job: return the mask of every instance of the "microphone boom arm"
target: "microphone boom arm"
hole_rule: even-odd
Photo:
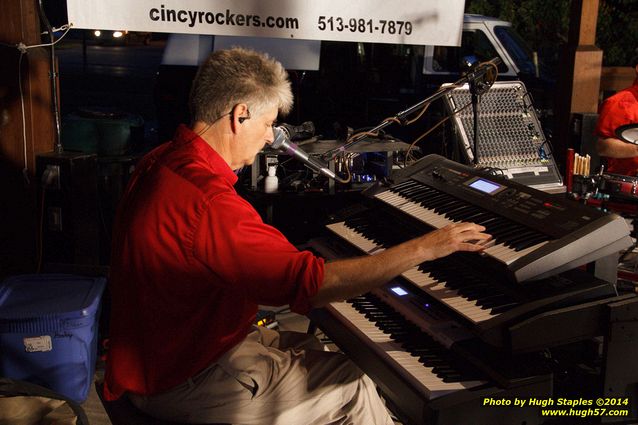
[[[497,57],[481,64],[450,85],[444,87],[440,87],[435,93],[412,106],[398,113],[393,117],[385,120],[375,127],[366,133],[376,133],[396,121],[402,123],[406,122],[407,117],[429,104],[442,97],[450,91],[466,83],[477,81],[484,76],[492,69],[501,63],[501,59]],[[322,156],[323,159],[334,159],[339,153],[347,151],[347,149],[359,142],[363,138],[359,138],[350,141],[339,147],[325,152]],[[489,82],[487,89],[491,84]]]

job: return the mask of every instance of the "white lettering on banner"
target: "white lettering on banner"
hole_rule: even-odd
[[[459,45],[463,20],[464,0],[241,0],[115,0],[67,0],[69,22],[76,28],[224,35],[324,40],[375,42],[408,44]]]

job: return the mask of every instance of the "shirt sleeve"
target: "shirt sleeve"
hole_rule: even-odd
[[[638,103],[634,100],[629,99],[625,93],[620,93],[616,96],[613,96],[604,102],[600,110],[599,117],[595,131],[595,134],[604,138],[616,138],[615,131],[618,127],[630,123],[635,116],[638,110]]]
[[[315,295],[323,282],[324,270],[324,261],[307,251],[300,251],[287,240],[277,229],[264,223],[259,215],[249,203],[234,193],[224,193],[211,198],[194,232],[194,257],[208,267],[214,277],[213,284],[222,286],[226,290],[235,291],[256,303],[264,305],[280,305],[289,304],[293,311],[303,314],[310,310],[309,298]]]

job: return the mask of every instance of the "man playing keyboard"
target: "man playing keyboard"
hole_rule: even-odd
[[[179,127],[173,140],[155,149],[140,161],[120,204],[114,230],[110,285],[112,301],[110,341],[105,380],[105,397],[111,400],[126,396],[142,411],[160,419],[190,423],[293,424],[393,424],[372,382],[343,354],[326,352],[314,336],[252,327],[259,305],[290,305],[293,311],[300,313],[370,291],[415,265],[459,251],[480,251],[480,243],[489,239],[482,226],[468,223],[453,224],[388,249],[379,254],[325,263],[307,251],[300,252],[277,230],[263,222],[256,210],[235,192],[236,170],[252,163],[260,149],[273,142],[273,125],[279,113],[287,113],[293,104],[290,83],[281,64],[257,52],[241,49],[214,52],[201,67],[191,88],[192,125]]]

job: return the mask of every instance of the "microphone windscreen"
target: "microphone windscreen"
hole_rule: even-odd
[[[286,140],[289,138],[285,131],[280,127],[273,127],[273,131],[274,137],[273,141],[270,146],[271,148],[276,149],[280,149]]]
[[[280,127],[285,131],[287,131],[290,140],[293,141],[306,139],[312,137],[315,133],[315,129],[314,125],[312,121],[307,121],[297,126],[285,123],[282,123]]]

